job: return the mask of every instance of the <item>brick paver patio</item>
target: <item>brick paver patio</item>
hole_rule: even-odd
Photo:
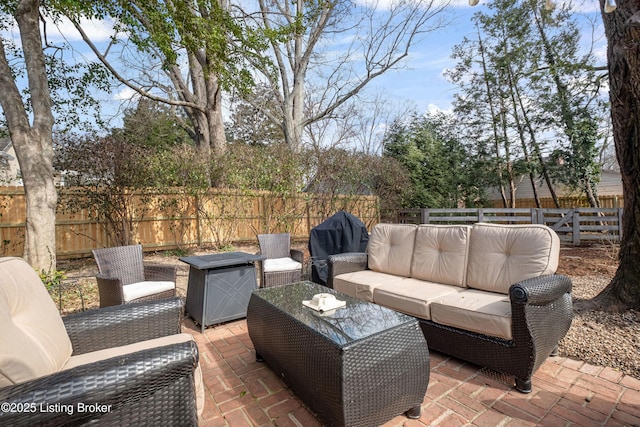
[[[533,377],[533,393],[522,394],[507,386],[504,377],[442,354],[432,352],[430,381],[422,406],[422,417],[418,420],[411,420],[403,416],[398,416],[386,423],[385,427],[406,426],[530,426],[534,425],[555,426],[640,426],[640,380],[620,373],[610,368],[603,368],[560,357],[549,358]],[[295,426],[310,427],[322,425],[315,417],[265,364],[256,362],[245,319],[206,329],[202,335],[188,318],[183,329],[195,337],[200,350],[200,358],[206,390],[206,402],[204,412],[200,422],[200,426]]]

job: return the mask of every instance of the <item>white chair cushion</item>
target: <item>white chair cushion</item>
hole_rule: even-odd
[[[415,238],[417,226],[409,224],[393,224],[381,223],[375,225],[372,230],[367,249],[368,254],[368,268],[374,271],[406,277],[411,277],[411,264],[413,255]]]
[[[20,383],[59,371],[71,356],[72,346],[57,308],[38,275],[29,264],[21,258],[0,258],[0,388]]]
[[[125,302],[127,302],[140,298],[149,296],[154,294],[171,290],[175,288],[175,283],[170,281],[144,281],[123,286],[123,293]]]
[[[433,301],[430,306],[431,320],[439,324],[450,326],[508,340],[512,339],[511,318],[511,306],[509,297],[502,294],[469,289],[457,293],[448,295]]]
[[[264,272],[270,273],[272,272],[295,271],[302,269],[302,264],[289,257],[284,258],[266,259],[263,264]]]
[[[162,337],[118,347],[114,347],[106,349],[88,353],[72,356],[61,370],[71,369],[75,367],[108,359],[148,349],[179,343],[187,342],[194,339],[190,334],[182,333]],[[196,391],[196,406],[198,411],[198,415],[201,415],[204,408],[205,395],[200,365],[198,364],[194,373],[194,379]]]

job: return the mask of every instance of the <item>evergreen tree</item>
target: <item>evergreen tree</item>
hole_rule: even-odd
[[[465,39],[453,52],[458,64],[448,75],[462,88],[455,100],[455,109],[462,123],[465,139],[477,142],[478,150],[494,160],[493,169],[502,192],[504,206],[516,207],[515,182],[519,174],[528,174],[534,192],[539,178],[543,178],[557,203],[553,184],[554,180],[584,191],[592,206],[598,204],[593,191],[599,171],[597,160],[597,123],[603,119],[603,105],[598,90],[601,77],[598,73],[593,54],[589,52],[581,52],[576,24],[566,10],[546,11],[538,1],[497,0],[489,4],[492,13],[477,13],[474,17],[478,30],[477,40]],[[557,167],[561,157],[563,166]]]
[[[473,206],[482,202],[484,186],[482,184],[483,178],[476,166],[476,160],[451,131],[456,127],[451,125],[443,114],[424,117],[413,116],[407,125],[398,121],[393,123],[385,139],[384,155],[395,159],[407,169],[411,183],[410,195],[406,202],[406,207],[437,208],[449,208],[463,206]]]

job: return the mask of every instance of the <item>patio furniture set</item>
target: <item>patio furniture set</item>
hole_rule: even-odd
[[[259,235],[260,254],[233,253],[181,258],[190,268],[185,310],[175,292],[175,270],[162,271],[143,265],[141,247],[95,251],[102,308],[61,318],[36,273],[22,259],[0,258],[0,276],[11,279],[0,287],[0,314],[9,328],[0,333],[0,402],[8,402],[16,407],[27,402],[62,404],[56,408],[77,408],[79,404],[109,404],[109,411],[20,413],[0,411],[0,425],[84,423],[88,422],[128,424],[144,419],[177,425],[195,425],[204,395],[196,345],[188,335],[180,333],[181,315],[190,315],[202,328],[246,316],[257,360],[264,361],[327,426],[371,426],[381,424],[400,414],[417,419],[429,381],[429,348],[514,376],[516,388],[523,393],[531,390],[531,376],[548,355],[552,355],[571,324],[571,281],[556,274],[560,244],[554,232],[543,226],[444,226],[377,224],[371,231],[365,251],[328,255],[326,286],[302,279],[303,253],[291,249],[289,234]],[[324,307],[318,301],[336,302],[336,307]],[[255,264],[259,268],[260,288],[257,284]],[[128,273],[116,272],[122,266]]]

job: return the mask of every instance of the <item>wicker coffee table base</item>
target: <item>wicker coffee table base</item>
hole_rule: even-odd
[[[340,346],[254,294],[250,300],[247,317],[249,333],[255,347],[258,360],[263,360],[294,392],[327,426],[359,426],[368,427],[381,424],[403,413],[412,418],[418,418],[429,380],[429,356],[426,342],[417,321],[411,321],[346,345]]]

